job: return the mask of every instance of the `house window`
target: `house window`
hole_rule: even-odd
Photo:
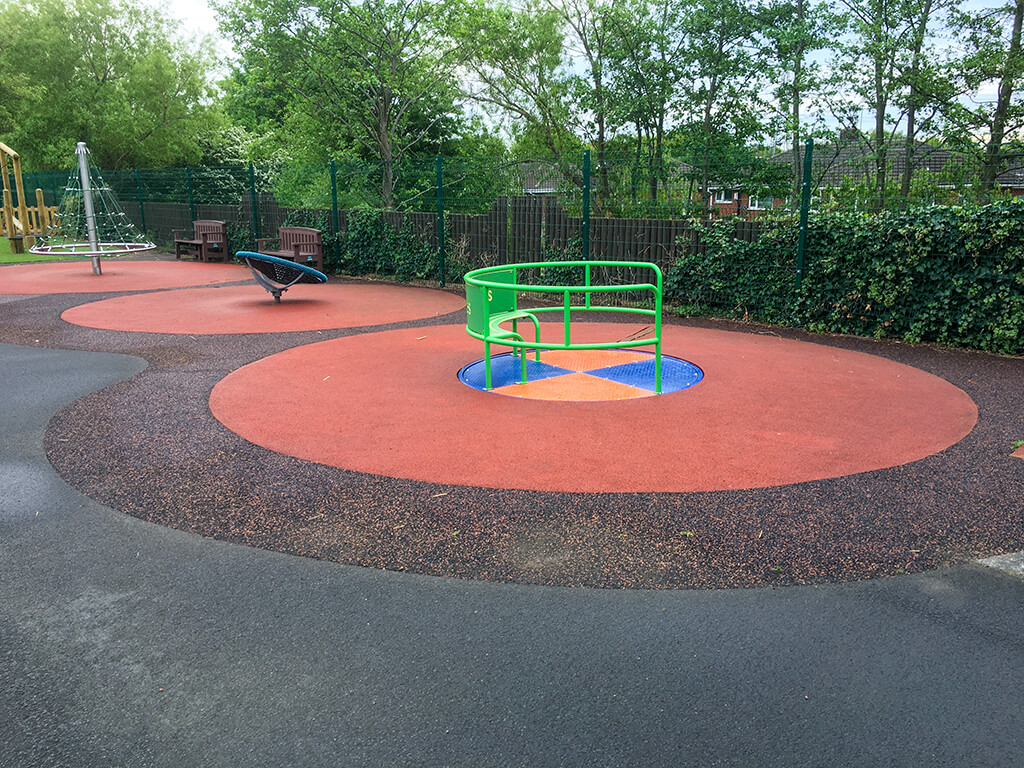
[[[733,190],[729,189],[716,189],[714,192],[714,197],[713,199],[715,203],[731,203],[733,200]]]
[[[771,207],[771,198],[765,196],[755,195],[750,195],[748,199],[748,208],[751,210],[764,210]]]

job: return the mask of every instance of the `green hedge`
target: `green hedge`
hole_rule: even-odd
[[[729,316],[743,316],[806,327],[813,331],[901,338],[909,342],[930,341],[1013,354],[1024,354],[1024,200],[1010,199],[984,206],[932,207],[870,215],[848,213],[812,215],[809,222],[805,274],[799,294],[795,291],[796,226],[790,221],[768,229],[755,244],[732,239],[724,225],[708,226],[703,234],[708,250],[679,259],[666,279],[668,298],[684,304],[705,305]]]

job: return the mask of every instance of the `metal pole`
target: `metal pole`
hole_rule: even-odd
[[[336,162],[331,159],[330,164],[331,192],[333,225],[334,234],[338,234],[340,226],[339,221],[338,199],[337,192],[337,177]]]
[[[250,190],[252,207],[253,227],[254,237],[257,242],[261,237],[261,232],[256,194],[254,166],[251,162],[249,168],[249,172]]]
[[[436,178],[437,235],[438,241],[438,252],[439,284],[441,288],[445,287],[445,256],[444,223],[443,180],[442,156],[438,155],[435,162]]]
[[[804,160],[799,226],[796,280],[796,291],[800,291],[805,270],[806,262],[806,246],[808,223],[808,215],[810,202],[811,170],[813,151],[813,139],[807,138]]]
[[[585,150],[583,160],[583,198],[582,221],[582,259],[590,259],[590,200],[591,178],[591,159],[589,150]]]
[[[195,206],[194,201],[191,168],[186,166],[186,182],[187,200],[189,209],[190,223],[196,220]]]
[[[136,169],[137,192],[141,225],[143,232],[147,231],[144,208],[143,193],[141,178],[141,173],[139,169]]]
[[[96,228],[95,214],[93,202],[88,160],[88,150],[84,142],[77,142],[76,152],[78,156],[80,177],[89,243],[92,253],[92,271],[94,275],[101,275],[101,268],[99,254],[99,243]]]

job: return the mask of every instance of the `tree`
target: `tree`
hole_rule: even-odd
[[[199,159],[199,138],[222,125],[212,104],[213,91],[208,78],[213,63],[207,55],[189,51],[172,34],[165,16],[132,0],[40,0],[23,8],[9,5],[0,11],[0,27],[6,36],[0,90],[14,89],[10,143],[19,148],[29,166],[37,168],[65,168],[74,164],[74,146],[79,139],[87,142],[97,165],[108,168],[160,166]]]
[[[560,156],[580,145],[571,128],[571,113],[569,105],[570,79],[568,75],[562,14],[541,0],[528,0],[521,8],[516,9],[504,3],[478,8],[478,23],[473,29],[478,35],[471,64],[475,82],[470,88],[470,97],[485,108],[495,109],[512,121],[512,130],[546,154]]]
[[[282,114],[268,116],[301,125],[300,135],[289,137],[291,141],[315,142],[328,156],[358,153],[380,165],[380,202],[386,209],[395,207],[396,169],[404,157],[416,154],[426,141],[439,142],[441,121],[457,112],[456,70],[467,60],[469,34],[460,34],[459,25],[467,18],[459,2],[436,3],[425,0],[239,0],[218,7],[241,57],[231,88],[235,106],[255,107],[249,123],[269,117],[258,112],[269,105]]]
[[[784,132],[790,137],[793,160],[791,194],[794,199],[799,198],[802,182],[802,158],[800,152],[808,127],[801,111],[804,103],[822,86],[821,64],[813,58],[813,54],[827,48],[836,28],[836,20],[826,2],[811,0],[776,0],[762,8],[761,29],[766,41],[766,52],[773,64],[769,71],[773,77],[773,94],[780,110]]]
[[[664,142],[672,108],[676,103],[680,83],[691,74],[690,61],[686,47],[685,10],[680,4],[669,0],[644,0],[628,9],[618,6],[609,22],[615,38],[610,57],[613,74],[612,89],[617,106],[616,112],[619,123],[633,127],[636,165],[647,165],[647,195],[652,203],[657,200],[659,179],[664,173]]]
[[[670,131],[684,125],[690,147],[702,144],[707,148],[696,160],[701,173],[700,194],[705,197],[712,178],[715,150],[726,136],[727,143],[741,146],[760,137],[765,127],[760,117],[765,111],[759,94],[764,85],[764,60],[756,14],[750,13],[750,7],[735,0],[684,0],[644,0],[637,4],[616,6],[608,21],[614,37],[608,48],[615,113],[621,122],[634,127],[637,162],[647,164],[647,198],[654,203],[658,197],[659,182],[666,181],[665,142]]]
[[[685,23],[688,53],[693,78],[684,82],[682,103],[694,105],[699,110],[695,116],[708,140],[709,150],[703,157],[701,194],[706,197],[711,171],[709,164],[715,160],[712,138],[724,134],[732,138],[730,143],[741,146],[762,139],[766,126],[760,115],[767,113],[767,107],[760,95],[766,83],[764,76],[765,52],[760,43],[761,37],[757,13],[751,13],[749,5],[735,0],[697,0],[688,10]]]
[[[953,28],[970,43],[956,70],[968,94],[975,94],[985,82],[997,82],[997,95],[994,103],[952,104],[946,112],[948,130],[952,136],[968,137],[984,146],[981,175],[980,193],[983,198],[991,194],[998,176],[1009,159],[1020,156],[1008,139],[1024,128],[1024,110],[1017,86],[1024,72],[1024,52],[1021,47],[1022,23],[1024,19],[1024,0],[1013,0],[1008,4],[980,14],[953,13]]]
[[[885,206],[890,144],[900,125],[908,128],[904,146],[912,171],[918,110],[926,103],[927,90],[921,87],[928,77],[923,49],[936,9],[948,4],[939,0],[840,0],[848,14],[847,19],[852,38],[839,45],[840,57],[834,63],[841,76],[840,91],[859,97],[859,102],[842,97],[836,102],[841,120],[845,125],[854,125],[853,115],[863,106],[871,112],[874,124],[871,140],[874,161],[871,174],[876,208]]]
[[[609,75],[609,52],[616,39],[611,29],[616,5],[598,0],[547,0],[549,6],[559,15],[567,28],[571,55],[581,58],[585,66],[585,73],[571,75],[569,83],[570,96],[574,101],[576,119],[582,123],[582,132],[597,153],[598,169],[598,201],[606,200],[610,194],[610,182],[606,158],[612,126],[610,112],[615,107],[610,101],[612,94],[608,89]]]

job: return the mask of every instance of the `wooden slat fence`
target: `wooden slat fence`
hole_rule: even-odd
[[[499,196],[488,212],[481,214],[446,214],[448,251],[461,263],[474,267],[517,262],[581,258],[582,217],[570,215],[553,195]],[[666,272],[685,253],[703,252],[706,247],[688,221],[673,219],[637,219],[593,217],[590,222],[590,259],[599,260],[654,262]],[[146,223],[155,238],[168,239],[170,230],[190,227],[189,206],[179,203],[146,203]],[[438,244],[436,212],[408,212],[388,211],[381,214],[386,224],[396,230],[408,227],[432,249]],[[252,228],[252,204],[248,197],[236,205],[196,205],[196,219],[221,219]],[[271,195],[261,195],[257,203],[262,236],[272,236],[285,222],[290,210],[279,206]],[[737,219],[736,238],[755,243],[760,235],[761,222]],[[620,284],[637,281],[635,275],[607,270],[599,279]],[[339,233],[346,233],[353,211],[339,210]],[[138,207],[126,200],[126,213],[135,220]],[[319,211],[327,221],[331,221],[331,211]]]

